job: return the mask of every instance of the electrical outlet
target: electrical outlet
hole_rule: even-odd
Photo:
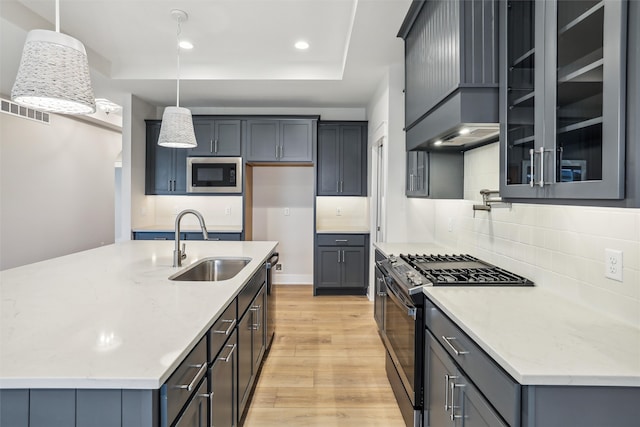
[[[336,210],[336,216],[341,216],[342,210],[340,207],[337,207]]]
[[[278,271],[282,271],[283,267],[282,269],[282,264],[279,263],[275,265],[275,270]]]
[[[290,214],[290,208],[286,207],[284,209],[284,214],[285,216],[289,216]]]
[[[231,207],[225,207],[225,215],[231,215]]]
[[[623,280],[622,274],[623,268],[623,252],[619,250],[605,249],[605,277],[622,282]]]

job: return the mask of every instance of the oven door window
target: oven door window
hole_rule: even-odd
[[[385,324],[385,332],[391,348],[390,350],[393,354],[395,363],[409,396],[414,400],[413,384],[415,365],[415,332],[416,322],[413,316],[415,315],[415,307],[410,306],[398,296],[399,291],[394,289],[395,283],[388,283],[384,322]],[[410,310],[414,310],[413,314]],[[398,362],[401,366],[397,366]]]

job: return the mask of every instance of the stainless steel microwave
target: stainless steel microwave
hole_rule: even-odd
[[[238,157],[187,157],[187,193],[242,193],[242,158]]]

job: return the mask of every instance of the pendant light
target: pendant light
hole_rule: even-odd
[[[164,111],[161,126],[158,142],[159,146],[174,148],[193,148],[197,146],[190,109],[179,107],[180,85],[180,51],[179,38],[181,30],[180,24],[188,19],[188,15],[184,11],[175,9],[171,11],[171,14],[177,22],[177,89],[177,98],[175,107],[166,107]]]
[[[94,113],[96,109],[95,101],[89,73],[89,67],[86,52],[82,43],[76,39],[60,32],[59,5],[59,0],[55,0],[56,18],[56,31],[42,30],[31,30],[27,35],[16,79],[11,92],[11,99],[17,104],[47,112],[78,115]]]

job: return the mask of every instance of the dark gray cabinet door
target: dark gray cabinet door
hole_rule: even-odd
[[[318,149],[317,164],[318,184],[317,195],[338,195],[340,190],[340,165],[341,161],[340,156],[339,128],[336,124],[331,126],[325,125],[318,125]]]
[[[407,197],[429,197],[428,166],[428,158],[429,154],[425,151],[407,151],[407,164],[406,187],[405,193]]]
[[[344,196],[357,196],[366,195],[366,176],[363,176],[363,172],[366,168],[366,142],[363,138],[363,134],[364,130],[362,126],[353,126],[345,125],[340,127],[341,153],[341,163],[340,167],[341,175],[341,184],[340,193]]]
[[[341,286],[347,288],[363,287],[365,283],[365,249],[362,247],[346,247],[342,249],[341,282]]]
[[[386,292],[386,286],[384,276],[381,270],[376,266],[375,270],[374,307],[374,318],[379,330],[383,332],[384,326],[384,309],[385,301],[387,297]]]
[[[252,318],[252,330],[253,335],[252,344],[253,374],[257,373],[266,347],[265,324],[266,296],[265,287],[264,285],[253,302],[250,309]]]
[[[246,161],[277,161],[279,152],[280,131],[279,122],[274,120],[247,120],[247,146]]]
[[[238,418],[241,416],[247,403],[250,387],[253,365],[252,351],[253,339],[252,330],[253,326],[251,313],[249,310],[242,318],[238,324],[238,400],[239,404],[238,411]]]
[[[366,174],[367,155],[366,150],[367,143],[366,138],[366,123],[350,124],[337,122],[318,125],[318,160],[317,195],[324,196],[367,196]]]
[[[203,379],[195,393],[177,422],[176,422],[175,427],[206,427],[208,422],[210,402],[209,401],[209,395],[207,392],[207,383],[206,379]]]
[[[283,161],[294,161],[309,162],[313,161],[313,153],[312,122],[308,120],[281,120],[279,124],[280,128],[280,146],[278,160]]]
[[[219,156],[223,156],[236,157],[241,156],[241,124],[240,120],[214,120],[214,155]]]
[[[237,367],[237,332],[233,332],[223,348],[216,358],[211,368],[210,379],[211,383],[212,403],[211,425],[218,427],[231,427],[236,425],[237,409],[237,383],[236,379]]]
[[[314,127],[316,120],[298,119],[285,120],[271,119],[258,120],[252,119],[247,121],[247,137],[246,160],[258,162],[313,162]]]
[[[515,198],[616,200],[624,198],[625,130],[625,94],[627,42],[627,1],[604,2],[563,0],[503,2],[501,17],[501,32],[506,35],[501,44],[503,77],[500,94],[502,101],[501,122],[505,123],[501,137],[501,196]]]
[[[194,129],[198,147],[188,150],[189,156],[226,156],[233,157],[241,155],[241,124],[240,120],[223,120],[208,118],[193,118]]]
[[[317,249],[318,271],[317,275],[318,279],[316,285],[318,287],[328,287],[335,288],[341,286],[341,276],[340,265],[342,252],[340,248],[326,247],[319,247]]]
[[[178,149],[162,147],[157,145],[161,125],[160,121],[148,121],[146,129],[146,149],[145,194],[155,194],[159,195],[168,194],[186,194],[186,167],[187,149]]]

